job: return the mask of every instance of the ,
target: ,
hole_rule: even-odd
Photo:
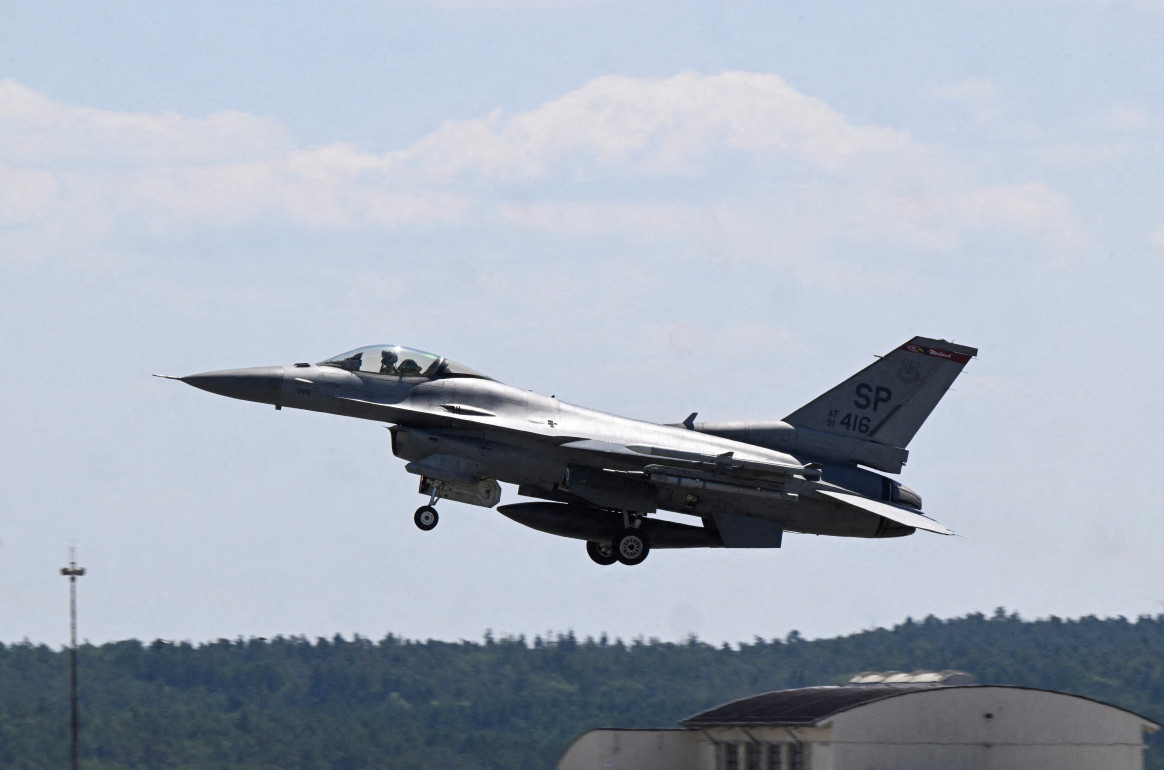
[[[501,482],[517,485],[517,494],[536,501],[499,506],[499,513],[548,534],[585,540],[587,553],[598,564],[639,564],[652,549],[701,547],[778,548],[786,531],[845,537],[879,538],[905,536],[921,529],[941,534],[953,533],[923,513],[920,495],[882,473],[901,473],[910,441],[977,349],[939,340],[916,337],[778,422],[696,423],[694,413],[681,423],[662,425],[610,415],[497,382],[485,374],[435,354],[396,345],[365,346],[313,364],[258,367],[170,377],[215,394],[284,407],[324,412],[391,424],[392,452],[407,463],[404,469],[420,477],[419,491],[430,498],[413,515],[418,528],[431,531],[438,523],[437,500],[445,499],[491,508],[501,502]],[[688,515],[697,524],[650,518],[659,511]]]

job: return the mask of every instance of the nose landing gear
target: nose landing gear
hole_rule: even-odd
[[[435,489],[431,492],[429,503],[417,509],[414,514],[414,522],[418,528],[424,531],[430,531],[436,527],[439,521],[439,515],[434,506],[437,498]]]
[[[414,515],[414,522],[418,528],[424,531],[429,531],[435,528],[439,521],[439,516],[437,511],[434,507],[426,505],[417,509]]]

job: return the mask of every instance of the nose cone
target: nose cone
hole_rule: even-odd
[[[269,366],[209,372],[191,375],[179,378],[184,382],[195,387],[215,394],[243,400],[279,405],[281,400],[283,373],[283,366]]]

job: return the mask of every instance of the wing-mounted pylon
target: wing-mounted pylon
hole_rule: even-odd
[[[676,489],[708,491],[766,499],[770,501],[794,501],[797,495],[790,488],[800,484],[819,481],[821,468],[815,465],[799,465],[739,458],[732,452],[713,454],[646,445],[625,445],[592,440],[582,440],[562,444],[563,448],[603,454],[612,464],[627,469],[632,458],[640,458],[635,468],[651,484]]]
[[[818,480],[821,475],[821,467],[815,464],[799,465],[737,458],[732,451],[719,454],[702,453],[643,445],[627,445],[627,449],[635,453],[693,464],[694,469],[728,474],[740,480],[750,480],[767,478],[785,481],[793,477],[800,477],[809,480]]]

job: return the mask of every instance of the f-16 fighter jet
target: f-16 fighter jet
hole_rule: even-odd
[[[977,349],[939,340],[916,337],[778,422],[696,422],[696,413],[677,424],[657,424],[620,417],[574,405],[499,382],[482,373],[438,355],[396,345],[365,346],[313,364],[248,368],[173,377],[199,389],[238,399],[389,423],[392,450],[419,479],[419,490],[429,501],[415,511],[414,524],[425,531],[438,525],[436,502],[443,498],[491,509],[501,501],[501,482],[517,485],[517,495],[536,500],[498,507],[506,517],[545,533],[584,540],[590,558],[601,565],[641,563],[653,548],[778,548],[786,531],[845,537],[880,538],[906,536],[919,529],[946,535],[952,532],[922,513],[919,494],[875,470],[897,475],[905,464],[911,439]],[[693,517],[698,523],[682,523],[650,516],[664,511]]]

